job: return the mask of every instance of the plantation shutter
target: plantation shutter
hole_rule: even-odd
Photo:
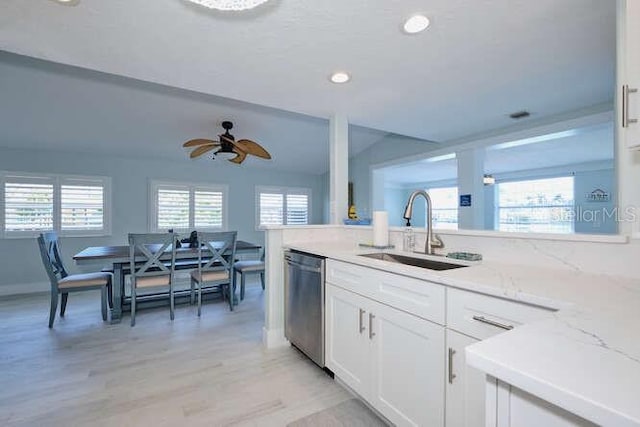
[[[102,185],[69,185],[63,184],[61,187],[60,199],[61,203],[61,230],[102,230],[104,227],[104,189]]]
[[[160,187],[157,191],[157,226],[158,230],[176,229],[189,229],[190,195],[189,188],[165,187]]]
[[[309,204],[308,201],[308,195],[304,194],[287,194],[286,198],[287,202],[287,225],[304,225],[308,224],[308,218],[309,214],[308,209]]]
[[[220,191],[195,190],[194,195],[194,222],[196,228],[222,228],[223,224],[223,193]]]
[[[4,225],[6,233],[53,230],[54,224],[54,207],[53,203],[54,191],[54,184],[49,178],[19,177],[7,176],[5,180],[4,191]]]
[[[261,226],[268,225],[282,225],[284,218],[284,206],[283,208],[284,198],[283,194],[275,193],[260,193],[259,202],[260,209],[259,207],[260,224]]]

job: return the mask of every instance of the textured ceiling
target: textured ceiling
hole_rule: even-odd
[[[77,7],[65,7],[46,0],[3,0],[0,4],[0,49],[7,51],[296,112],[326,119],[336,112],[345,113],[354,124],[430,140],[444,141],[510,124],[507,113],[526,108],[537,118],[605,102],[613,98],[615,50],[615,1],[596,0],[327,0],[317,1],[273,0],[253,11],[242,14],[216,13],[180,0],[82,0]],[[401,20],[418,11],[428,14],[433,23],[425,33],[406,37],[400,30]],[[352,72],[353,82],[343,86],[330,85],[326,77],[337,68]],[[184,129],[204,130],[196,127],[204,118],[179,112],[174,120],[184,120]],[[138,111],[142,124],[151,119],[149,111]]]

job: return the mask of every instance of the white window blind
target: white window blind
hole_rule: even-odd
[[[310,189],[301,189],[281,187],[256,187],[256,205],[257,213],[256,215],[258,226],[279,225],[304,225],[309,223],[310,211]]]
[[[4,188],[4,212],[5,216],[4,225],[6,232],[44,231],[53,229],[54,215],[54,207],[53,202],[54,188],[54,184],[43,184],[24,182],[12,182],[6,181]]]
[[[286,200],[287,224],[292,225],[303,225],[308,224],[308,196],[305,194],[287,194]]]
[[[194,193],[194,210],[195,220],[194,224],[196,228],[222,228],[223,224],[223,195],[222,191],[216,191],[196,190]]]
[[[277,193],[260,193],[259,200],[259,225],[279,225],[283,224],[284,218],[284,195]]]
[[[157,224],[159,229],[185,229],[189,228],[190,204],[190,194],[188,189],[183,190],[167,188],[159,188],[157,195]]]
[[[193,230],[220,230],[226,228],[226,187],[221,185],[194,184],[150,181],[152,198],[149,210],[151,214],[150,221],[150,230],[154,232],[165,232],[170,229],[182,232]]]
[[[44,231],[55,231],[64,236],[85,236],[108,235],[110,231],[109,207],[110,203],[110,179],[106,177],[92,177],[5,172],[0,171],[0,210],[3,214],[0,218],[0,233],[5,237],[33,237]]]
[[[61,185],[61,230],[101,230],[104,226],[104,189],[102,186],[80,185]]]

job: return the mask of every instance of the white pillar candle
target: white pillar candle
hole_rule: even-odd
[[[388,246],[389,242],[388,214],[386,211],[385,211],[373,211],[373,245],[381,247]]]

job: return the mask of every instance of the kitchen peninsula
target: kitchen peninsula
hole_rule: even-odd
[[[267,230],[268,263],[267,270],[268,282],[266,320],[264,338],[268,347],[287,343],[279,331],[282,312],[282,247],[318,254],[328,258],[327,279],[331,289],[336,281],[339,293],[348,288],[333,277],[337,267],[355,276],[361,272],[371,271],[413,281],[413,285],[397,285],[412,293],[414,302],[430,309],[421,312],[405,305],[409,296],[391,301],[382,301],[382,305],[400,308],[399,312],[415,314],[425,322],[441,326],[447,335],[438,354],[441,370],[436,390],[445,390],[445,360],[451,360],[449,336],[461,332],[481,341],[466,348],[465,356],[468,365],[488,375],[489,386],[482,390],[494,411],[486,411],[486,420],[494,425],[595,425],[640,426],[640,409],[636,403],[640,391],[640,335],[635,325],[640,324],[640,280],[632,265],[640,251],[638,243],[619,236],[575,236],[562,239],[547,235],[525,238],[497,233],[459,232],[442,233],[447,249],[481,252],[485,260],[467,267],[444,271],[434,271],[357,256],[372,251],[359,249],[357,244],[370,240],[371,230],[364,227],[318,226],[302,228],[280,228]],[[515,321],[498,334],[472,334],[454,316],[460,313],[463,320],[471,317],[463,311],[481,307],[476,302],[488,297],[497,304],[516,304],[505,318]],[[411,407],[404,415],[387,412],[365,396],[366,400],[396,424],[411,424]],[[399,244],[402,232],[398,229],[391,232],[391,243]],[[433,419],[444,426],[445,415],[443,403],[441,413]],[[422,284],[436,290],[427,298]],[[371,291],[381,291],[380,286],[369,280]],[[355,388],[336,371],[337,377],[350,388]],[[478,401],[466,406],[475,408],[477,415]],[[451,305],[460,302],[461,312]],[[385,296],[373,296],[378,303]],[[421,368],[412,367],[419,377]]]

